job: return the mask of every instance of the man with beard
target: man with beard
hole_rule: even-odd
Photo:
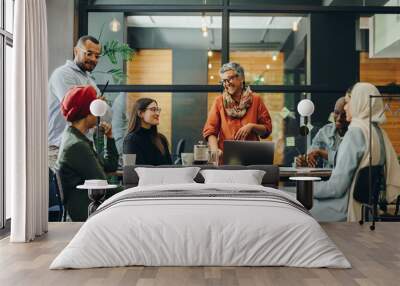
[[[296,159],[296,166],[302,166],[314,167],[321,166],[327,168],[333,168],[335,164],[336,153],[343,138],[348,128],[349,122],[346,121],[346,113],[344,109],[345,101],[345,97],[341,97],[336,102],[333,113],[334,122],[325,125],[321,128],[313,139],[312,144],[307,155],[307,161],[306,163],[304,155],[298,156]],[[350,93],[351,89],[347,92]]]
[[[74,48],[74,60],[72,61],[68,60],[63,66],[57,68],[52,74],[49,80],[48,89],[48,135],[49,157],[49,167],[53,169],[56,162],[61,141],[62,134],[67,124],[61,113],[60,105],[68,89],[74,86],[83,85],[89,85],[93,86],[98,94],[100,93],[95,82],[91,76],[91,73],[96,66],[101,55],[101,46],[99,42],[96,38],[87,35],[80,38]]]
[[[261,138],[266,138],[272,133],[272,127],[271,118],[267,109],[261,97],[255,93],[248,87],[245,86],[245,80],[244,69],[237,63],[231,62],[223,65],[220,70],[221,82],[224,88],[222,95],[218,96],[215,100],[209,113],[207,121],[203,129],[203,136],[208,142],[210,149],[219,153],[220,163],[222,163],[223,143],[226,140],[240,140],[257,141]]]

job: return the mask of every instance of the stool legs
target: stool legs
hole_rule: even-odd
[[[106,189],[89,189],[88,192],[89,200],[90,198],[91,202],[88,207],[88,216],[89,216],[94,212],[96,211],[99,206],[100,206],[104,199],[106,194]]]

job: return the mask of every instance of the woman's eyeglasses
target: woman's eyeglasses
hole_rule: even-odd
[[[237,78],[238,77],[237,73],[236,75],[234,75],[228,78],[224,79],[223,79],[219,82],[222,84],[226,84],[232,81],[232,80]]]
[[[146,110],[149,110],[155,113],[159,113],[163,110],[159,107],[153,107],[149,108],[146,108]]]

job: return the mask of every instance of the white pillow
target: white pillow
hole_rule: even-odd
[[[261,185],[264,176],[266,172],[261,170],[203,170],[199,173],[201,173],[205,180],[205,184],[214,183],[229,183],[242,184],[257,185]]]
[[[134,169],[138,173],[139,179],[138,186],[160,185],[171,184],[176,184],[195,183],[194,179],[201,168],[197,167],[173,168],[152,168],[138,167]]]

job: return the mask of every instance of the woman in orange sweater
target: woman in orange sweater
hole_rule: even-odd
[[[224,90],[222,94],[216,98],[209,113],[208,118],[203,130],[203,137],[207,140],[211,150],[218,151],[220,159],[222,157],[224,140],[242,140],[257,141],[261,138],[267,138],[270,134],[272,130],[271,118],[267,109],[260,96],[251,91],[249,87],[245,88],[245,81],[244,70],[238,63],[225,63],[220,70],[220,75]]]

